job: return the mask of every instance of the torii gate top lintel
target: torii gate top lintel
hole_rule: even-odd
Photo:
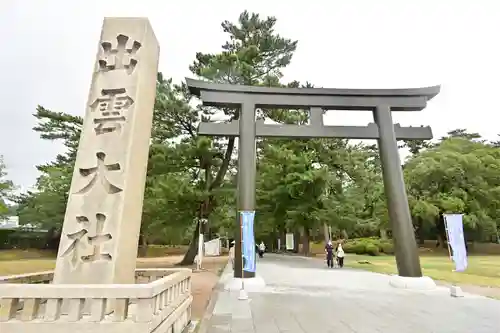
[[[320,107],[324,109],[349,110],[363,110],[372,111],[377,106],[383,104],[390,106],[392,111],[420,111],[426,107],[426,103],[440,92],[440,85],[421,88],[397,89],[348,89],[326,88],[286,88],[223,84],[214,83],[186,78],[187,85],[192,94],[201,97],[205,106],[232,106],[239,105],[245,100],[252,99],[256,107],[277,108],[299,108]]]
[[[310,125],[264,124],[262,120],[255,123],[256,131],[252,136],[265,137],[284,137],[307,138],[321,137],[328,138],[372,139],[379,138],[380,115],[386,114],[374,111],[381,108],[389,113],[388,118],[384,122],[389,126],[393,126],[390,111],[419,111],[426,107],[428,101],[438,94],[441,86],[407,89],[341,89],[319,88],[283,88],[219,84],[185,78],[191,93],[201,98],[203,105],[222,107],[242,107],[246,120],[245,125],[255,121],[254,108],[301,108],[310,110]],[[373,112],[376,123],[365,126],[324,126],[323,121],[323,110],[361,110]],[[234,120],[229,123],[202,122],[197,130],[200,135],[229,136],[240,136],[240,120]],[[396,123],[394,131],[397,140],[408,139],[432,139],[433,135],[430,127],[403,127]]]

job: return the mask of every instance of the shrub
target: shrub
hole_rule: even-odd
[[[381,255],[379,253],[390,254],[394,254],[393,244],[391,240],[382,240],[378,238],[374,237],[369,238],[360,238],[347,240],[343,245],[344,251],[347,253],[363,254],[367,254],[373,256]]]
[[[357,243],[354,248],[354,253],[361,255],[366,253],[366,248],[367,244],[363,242],[359,242],[361,243]]]
[[[365,248],[365,253],[372,256],[376,256],[380,254],[379,247],[377,245],[373,244],[367,244]]]
[[[350,241],[343,244],[343,248],[346,253],[365,254],[366,252],[366,242],[362,241],[358,241],[354,240],[355,241]]]
[[[354,253],[353,249],[351,248],[353,247],[352,244],[348,243],[345,243],[343,246],[344,252],[347,253]]]
[[[394,247],[392,242],[387,241],[383,241],[382,243],[381,241],[379,248],[380,252],[384,253],[385,254],[394,254]]]
[[[365,254],[367,255],[376,256],[382,254],[386,254],[390,255],[394,254],[394,248],[392,240],[383,240],[379,238],[375,237],[367,237],[365,238],[357,238],[346,240],[343,244],[343,248],[346,253],[352,253],[361,255]],[[320,242],[321,243],[311,243],[311,252],[315,254],[320,254],[324,253],[324,244]],[[334,240],[334,246],[336,246],[336,242]]]

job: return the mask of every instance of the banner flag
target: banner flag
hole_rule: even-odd
[[[444,217],[448,237],[448,241],[452,251],[452,257],[455,264],[455,269],[458,273],[466,270],[468,266],[466,245],[463,230],[463,214],[445,214]]]
[[[254,231],[254,223],[255,211],[240,211],[242,227],[242,253],[244,261],[244,265],[243,270],[249,272],[255,272],[256,268],[255,258],[256,254],[255,246]]]

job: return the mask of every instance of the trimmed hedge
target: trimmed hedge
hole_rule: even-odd
[[[369,238],[363,238],[351,239],[344,241],[343,248],[346,253],[353,253],[361,255],[367,255],[376,256],[382,254],[394,254],[393,244],[392,240],[384,240],[374,237]]]

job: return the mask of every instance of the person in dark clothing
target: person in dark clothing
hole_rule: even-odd
[[[328,241],[328,242],[325,247],[326,258],[327,260],[327,264],[329,268],[333,268],[334,266],[334,261],[333,263],[334,257],[334,249],[333,245],[331,241]]]

